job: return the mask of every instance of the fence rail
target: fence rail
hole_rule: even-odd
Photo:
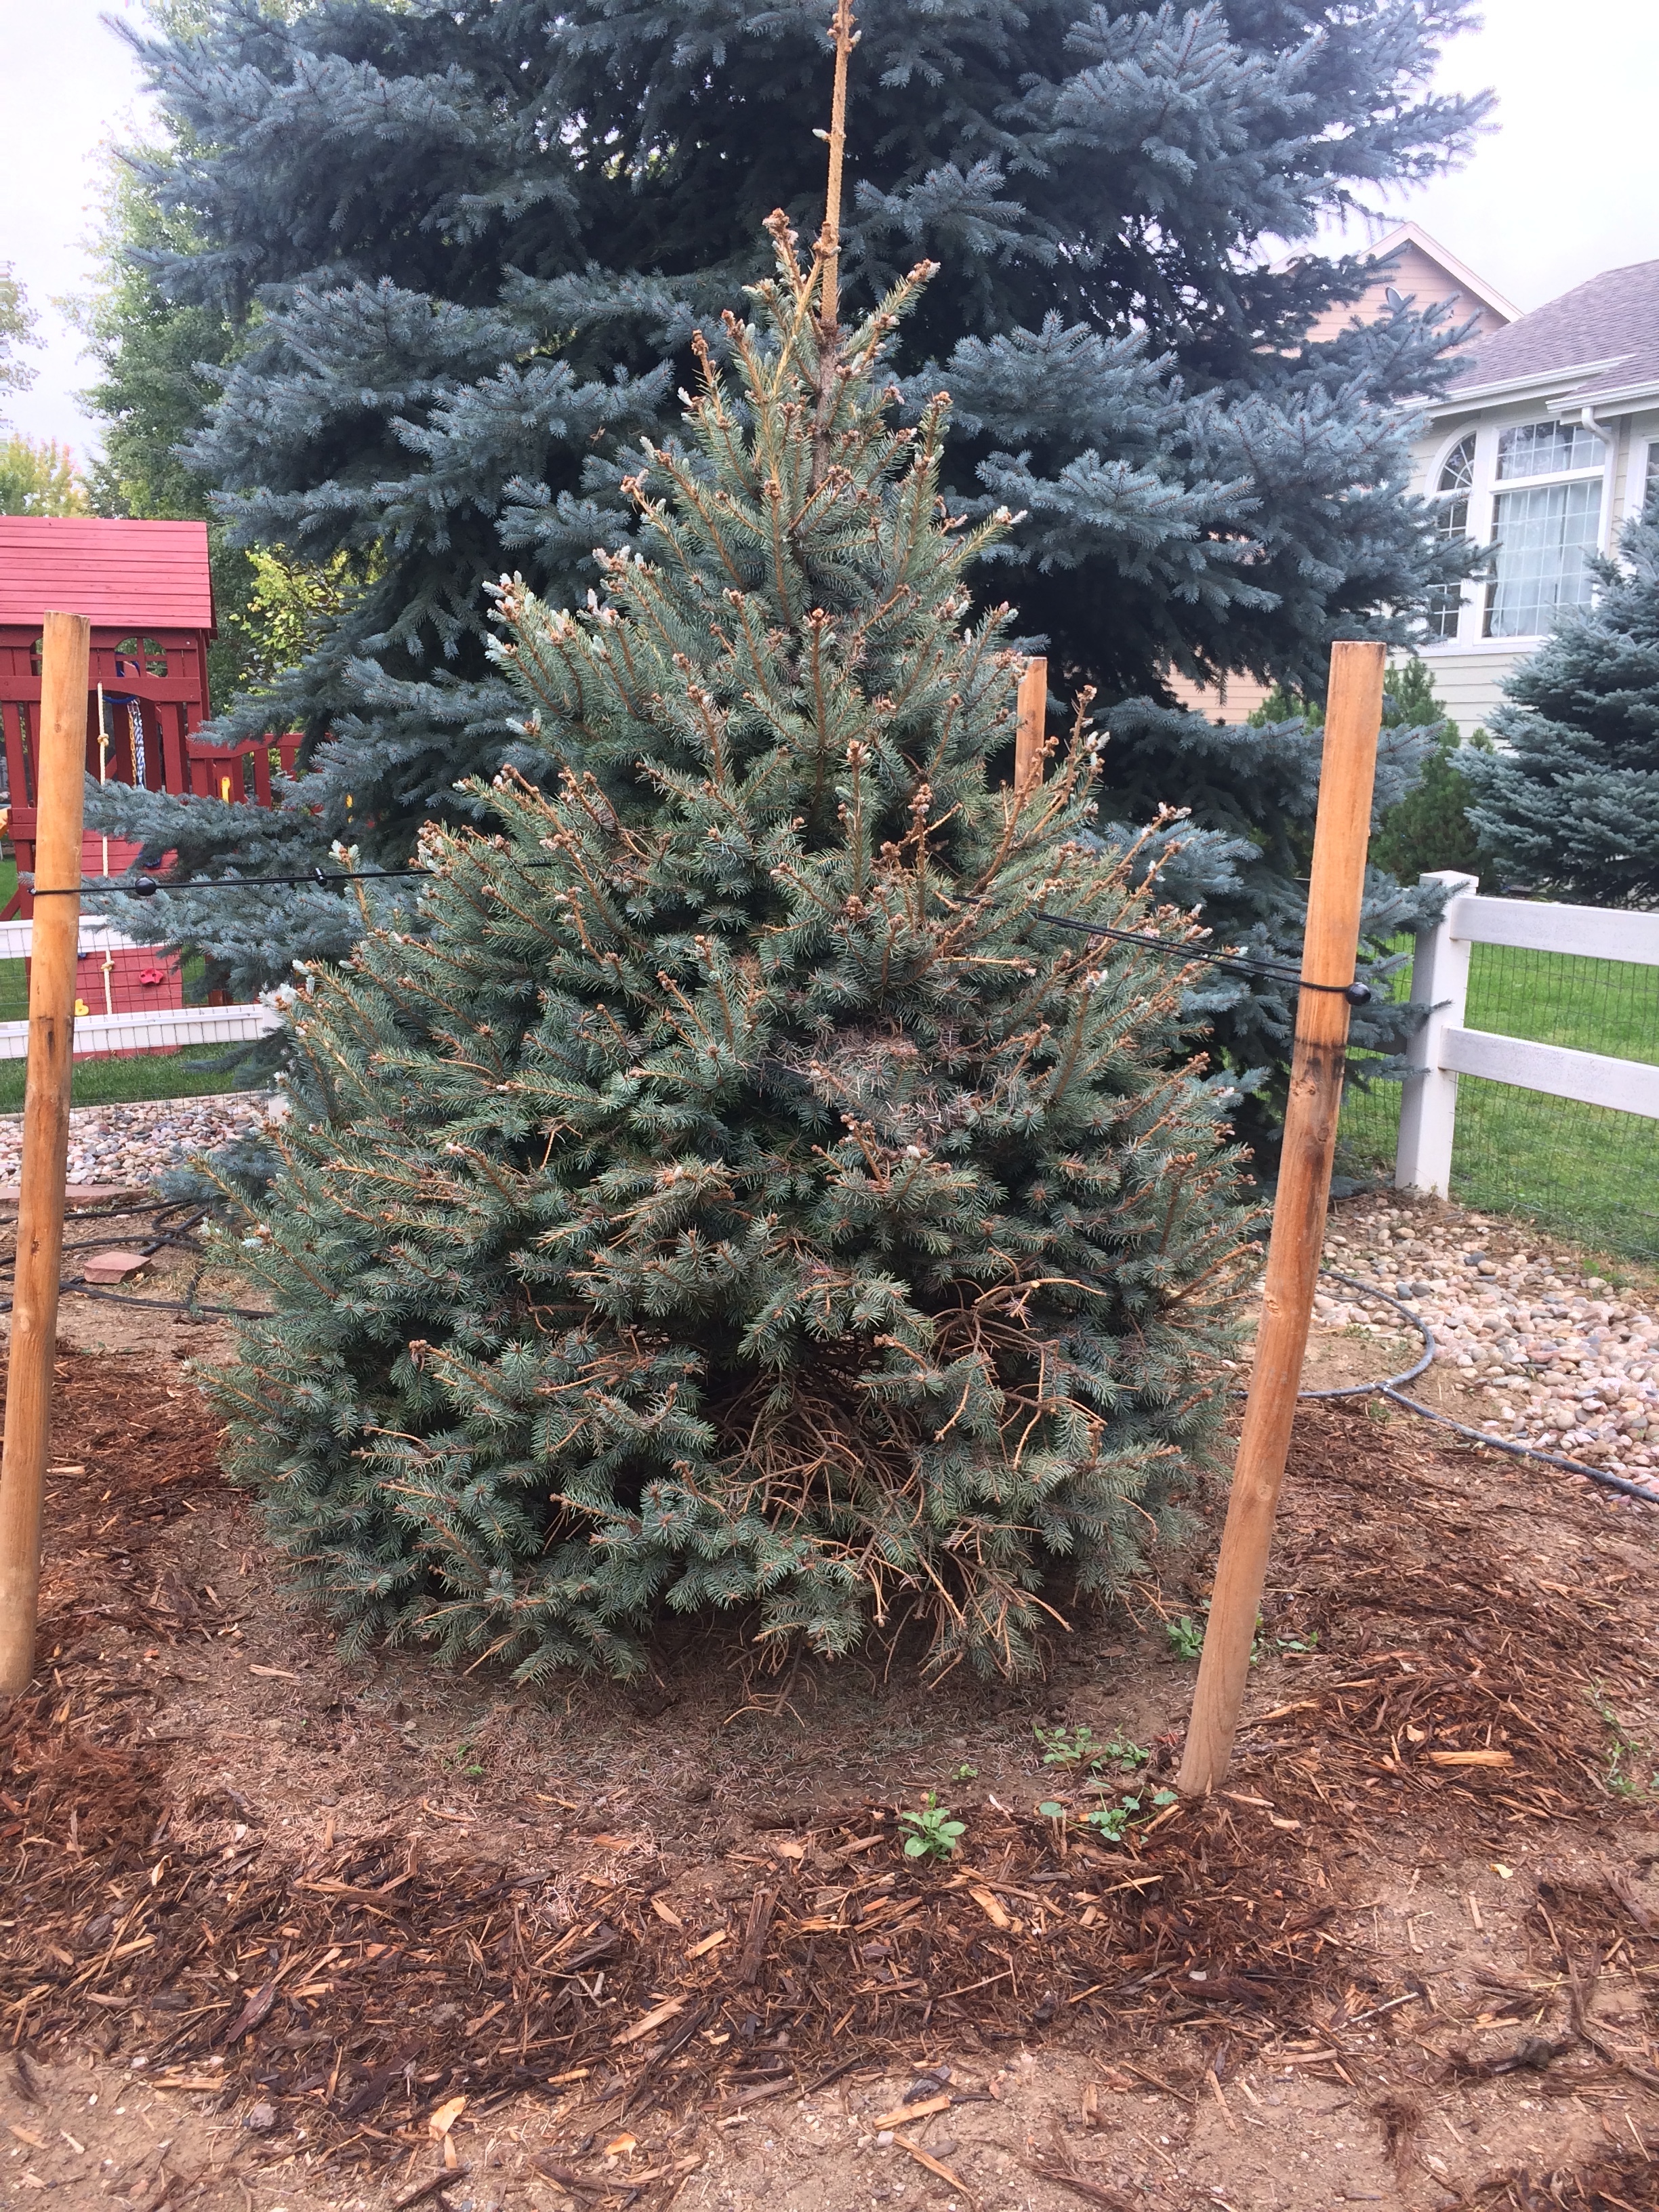
[[[228,1043],[256,1039],[281,1027],[283,1017],[274,1008],[258,1004],[156,1009],[152,1012],[76,1016],[72,1053],[76,1056],[177,1049],[180,1046]],[[0,1061],[27,1059],[30,1024],[26,1020],[0,1022]]]
[[[82,915],[79,920],[77,988],[89,1009],[103,996],[106,1010],[76,1013],[72,1051],[76,1057],[172,1050],[183,1046],[225,1044],[257,1039],[281,1027],[282,1016],[264,1004],[184,1006],[173,957],[129,937],[103,916]],[[33,922],[16,920],[0,922],[0,961],[26,962],[32,955]],[[29,1025],[26,1018],[0,1019],[0,1062],[27,1058]],[[26,1005],[21,975],[13,969],[17,984],[0,983],[0,1004]]]
[[[1401,1100],[1395,1176],[1396,1186],[1449,1196],[1460,1074],[1659,1121],[1659,1066],[1468,1028],[1465,1020],[1472,948],[1480,944],[1659,968],[1659,915],[1479,896],[1477,879],[1453,872],[1423,876],[1451,891],[1437,927],[1417,937],[1411,996],[1431,1011],[1408,1048],[1409,1068]]]

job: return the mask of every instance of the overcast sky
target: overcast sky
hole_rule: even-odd
[[[1442,81],[1454,89],[1493,87],[1500,95],[1498,124],[1464,171],[1390,207],[1419,222],[1454,254],[1525,310],[1604,269],[1659,257],[1659,134],[1652,92],[1659,64],[1659,23],[1653,0],[1580,0],[1565,11],[1554,0],[1489,0],[1486,27],[1449,51]],[[76,337],[52,302],[88,282],[82,246],[94,217],[101,147],[142,127],[144,106],[127,49],[100,20],[106,14],[142,21],[141,0],[0,0],[0,142],[7,154],[0,185],[0,262],[11,261],[40,315],[47,345],[29,356],[40,372],[35,387],[7,401],[9,421],[30,435],[65,439],[82,454],[96,435],[74,396],[89,374]]]

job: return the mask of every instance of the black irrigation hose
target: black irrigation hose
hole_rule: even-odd
[[[1368,1298],[1394,1307],[1420,1333],[1425,1347],[1421,1357],[1411,1368],[1380,1381],[1344,1388],[1298,1392],[1299,1397],[1312,1400],[1380,1395],[1416,1414],[1492,1449],[1516,1456],[1531,1459],[1582,1477],[1597,1486],[1659,1507],[1659,1492],[1562,1455],[1498,1437],[1456,1420],[1410,1396],[1399,1387],[1424,1373],[1432,1363],[1437,1347],[1430,1325],[1402,1301],[1358,1279],[1331,1268],[1322,1267],[1319,1273],[1361,1291]]]
[[[1324,1401],[1376,1395],[1487,1448],[1537,1462],[1584,1478],[1597,1486],[1659,1507],[1659,1492],[1567,1456],[1498,1437],[1457,1420],[1407,1395],[1400,1386],[1415,1380],[1431,1366],[1437,1347],[1430,1325],[1406,1303],[1359,1278],[1322,1266],[1319,1273],[1361,1291],[1369,1300],[1391,1306],[1420,1333],[1425,1348],[1419,1358],[1407,1369],[1377,1382],[1297,1392],[1300,1400]],[[126,1306],[185,1313],[196,1317],[269,1318],[266,1310],[201,1304],[194,1300],[143,1298],[77,1281],[59,1283],[60,1295],[77,1295]],[[194,1201],[173,1201],[127,1210],[112,1209],[80,1215],[81,1219],[130,1218],[147,1212],[155,1225],[167,1214],[188,1211]],[[160,1235],[145,1248],[147,1257],[163,1243],[188,1242],[181,1233]],[[206,1216],[200,1208],[182,1227],[190,1229]],[[11,1299],[0,1300],[0,1313],[12,1310]],[[1236,1389],[1229,1395],[1243,1397],[1246,1392]],[[78,1244],[65,1249],[88,1249]],[[0,1257],[0,1268],[9,1263]]]
[[[162,1231],[136,1247],[148,1259],[165,1244],[179,1244],[191,1249],[196,1242],[183,1233],[205,1219],[208,1210],[194,1200],[173,1200],[91,1210],[72,1216],[76,1220],[149,1218],[155,1230],[167,1218],[183,1213],[187,1218],[176,1230]],[[211,1317],[267,1318],[264,1310],[222,1305],[202,1305],[193,1297],[180,1300],[142,1297],[79,1280],[59,1280],[59,1296],[78,1296],[126,1306],[184,1313],[199,1320]],[[63,1250],[74,1251],[97,1249],[100,1239],[64,1244]],[[0,1272],[15,1266],[15,1253],[0,1255]],[[13,1298],[0,1298],[0,1314],[13,1310]]]
[[[121,1293],[82,1282],[60,1284],[60,1294],[74,1293],[97,1300],[129,1306],[185,1313],[197,1318],[227,1317],[270,1319],[270,1310],[203,1304],[184,1300],[143,1298]],[[0,1310],[9,1310],[11,1301],[6,1300]]]

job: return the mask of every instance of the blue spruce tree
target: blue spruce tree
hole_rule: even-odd
[[[1190,927],[1133,886],[1142,857],[1091,835],[1101,767],[1084,714],[1048,782],[1018,799],[991,772],[1012,732],[1016,668],[1006,608],[975,616],[965,578],[1009,518],[961,530],[940,512],[947,406],[896,424],[883,355],[923,267],[850,336],[811,313],[811,283],[778,215],[778,278],[754,288],[756,322],[723,325],[729,382],[705,346],[681,441],[648,446],[625,486],[636,520],[584,609],[555,611],[516,577],[500,583],[495,664],[541,775],[506,767],[468,791],[480,828],[428,827],[417,928],[371,928],[342,968],[314,964],[293,997],[295,1106],[275,1185],[241,1207],[230,1251],[273,1298],[216,1385],[231,1456],[305,1580],[362,1640],[390,1634],[538,1674],[567,1663],[635,1672],[659,1615],[734,1613],[773,1653],[908,1635],[933,1666],[1020,1671],[1069,1613],[1121,1591],[1174,1520],[1218,1430],[1237,1300],[1256,1247],[1233,1196],[1239,1165],[1183,1038],[1177,963],[1048,926],[1048,903],[1106,927]]]
[[[719,307],[752,274],[760,218],[781,203],[799,224],[817,210],[828,0],[750,12],[723,0],[633,9],[581,0],[553,14],[525,0],[340,0],[279,13],[254,0],[200,0],[174,33],[139,45],[176,149],[142,175],[185,244],[147,257],[163,298],[228,319],[241,335],[189,456],[238,541],[351,566],[358,586],[291,674],[220,717],[226,737],[304,728],[305,786],[276,817],[115,793],[102,818],[178,855],[176,874],[295,872],[342,839],[374,863],[402,863],[422,821],[464,814],[459,784],[507,762],[544,772],[487,652],[483,581],[515,569],[557,604],[580,599],[639,526],[623,489],[641,437],[672,438],[696,338],[722,349]],[[1429,89],[1441,45],[1468,19],[1468,0],[1224,0],[1151,9],[1117,0],[868,0],[848,134],[844,282],[867,305],[921,252],[940,264],[895,371],[913,419],[941,387],[954,399],[943,488],[970,520],[1004,503],[1022,515],[997,550],[1024,636],[1047,647],[1060,694],[1091,683],[1110,715],[1104,811],[1138,824],[1165,801],[1192,806],[1185,874],[1221,935],[1295,957],[1319,739],[1297,726],[1249,734],[1171,711],[1164,673],[1249,670],[1316,692],[1329,639],[1402,626],[1445,559],[1407,495],[1405,398],[1434,387],[1446,332],[1413,307],[1316,343],[1310,326],[1361,289],[1353,262],[1266,252],[1379,191],[1430,176],[1461,154],[1485,107]],[[265,898],[168,897],[161,927],[210,954],[214,980],[246,996],[302,956],[343,953],[360,926],[353,902],[289,889]],[[1283,1061],[1288,1004],[1234,983],[1206,1001],[1235,1066]],[[1384,757],[1379,805],[1404,790],[1421,746],[1403,738]],[[1384,884],[1367,921],[1379,947],[1404,915]]]
[[[1473,756],[1466,770],[1475,797],[1469,820],[1502,864],[1558,897],[1598,905],[1649,907],[1659,904],[1659,497],[1623,533],[1620,561],[1597,563],[1598,597],[1593,608],[1565,617],[1552,637],[1509,681],[1507,702],[1492,719],[1503,750]]]

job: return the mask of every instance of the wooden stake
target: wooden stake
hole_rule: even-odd
[[[818,253],[821,264],[820,314],[823,323],[832,326],[837,322],[840,231],[849,54],[856,42],[851,0],[837,0],[831,31],[836,50],[831,124],[828,135],[829,162],[825,214],[818,243]]]
[[[71,1085],[89,665],[89,622],[81,616],[49,611],[44,618],[40,724],[35,753],[37,826],[25,1108],[13,1311],[0,1481],[0,1694],[25,1690],[33,1670],[45,1476],[48,1458]],[[73,888],[73,896],[41,896],[41,891]]]
[[[1047,662],[1045,657],[1036,657],[1028,661],[1018,687],[1015,782],[1016,799],[1021,801],[1042,782],[1047,697]]]
[[[1188,1796],[1206,1794],[1224,1780],[1238,1722],[1306,1346],[1325,1225],[1351,1009],[1340,989],[1354,978],[1386,653],[1381,643],[1341,642],[1334,645],[1302,973],[1304,983],[1340,988],[1302,990],[1298,1004],[1291,1084],[1255,1355],[1189,1728],[1176,1787]]]

